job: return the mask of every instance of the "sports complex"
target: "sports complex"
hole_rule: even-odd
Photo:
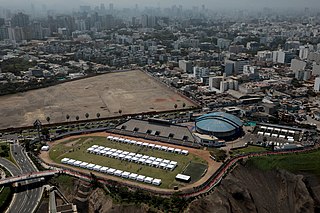
[[[90,174],[93,173],[98,176],[117,181],[129,183],[136,185],[143,184],[142,187],[155,187],[167,189],[172,189],[177,186],[184,187],[194,183],[205,177],[208,169],[209,163],[214,163],[209,160],[208,152],[201,150],[194,150],[189,148],[142,139],[109,134],[109,132],[89,135],[70,137],[51,143],[49,152],[42,152],[40,157],[48,163],[57,165]],[[176,180],[178,174],[188,176],[191,179],[186,182]],[[219,166],[219,164],[213,166]]]

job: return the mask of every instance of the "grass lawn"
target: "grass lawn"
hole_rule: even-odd
[[[138,146],[109,141],[104,137],[81,137],[81,138],[69,140],[52,147],[49,153],[51,159],[55,161],[56,163],[60,163],[61,159],[65,157],[71,158],[100,165],[118,169],[151,177],[158,178],[162,179],[162,183],[160,187],[165,188],[173,188],[174,184],[175,176],[183,171],[190,161],[196,163],[201,163],[207,165],[206,161],[194,155],[190,154],[188,156],[161,151],[148,148],[143,148]],[[112,148],[124,150],[125,151],[138,153],[170,160],[177,161],[178,165],[174,171],[170,171],[152,167],[131,162],[123,161],[117,159],[91,154],[86,152],[86,149],[90,147],[94,144]]]
[[[265,147],[255,146],[251,146],[249,145],[248,147],[234,150],[230,151],[231,152],[232,152],[231,156],[234,156],[239,154],[243,154],[255,152],[263,152],[268,151]]]
[[[246,164],[254,166],[262,170],[283,169],[287,170],[294,173],[308,173],[316,175],[320,181],[320,150],[319,150],[309,153],[291,154],[279,156],[269,156],[252,158],[246,162],[248,163]]]
[[[200,163],[195,163],[193,162],[189,164],[183,173],[184,174],[190,176],[191,176],[191,183],[195,182],[195,181],[200,179],[204,173],[207,168],[207,165]]]

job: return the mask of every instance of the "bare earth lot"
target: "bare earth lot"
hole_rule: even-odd
[[[85,113],[89,113],[90,118],[95,118],[98,111],[102,117],[107,117],[119,115],[118,111],[121,109],[123,114],[135,113],[153,111],[161,111],[174,109],[174,104],[178,104],[178,109],[182,108],[182,104],[185,103],[187,107],[194,106],[194,104],[165,86],[157,82],[149,76],[138,70],[123,72],[111,73],[81,80],[66,83],[50,87],[12,95],[0,96],[0,129],[19,126],[31,126],[36,119],[40,119],[43,123],[47,123],[46,117],[51,117],[50,122],[61,122],[66,121],[66,116],[68,113],[73,121],[77,115],[80,116],[80,120],[85,119]]]

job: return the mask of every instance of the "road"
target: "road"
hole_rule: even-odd
[[[18,205],[12,205],[8,212],[21,213],[30,213],[34,212],[36,208],[39,203],[42,196],[42,187],[31,188],[28,184],[37,182],[39,180],[28,180],[30,181],[25,181],[27,190],[23,193],[26,196],[20,196],[18,195],[22,192],[17,193],[16,199],[15,203],[18,203]],[[13,157],[18,165],[21,171],[21,173],[27,173],[34,172],[38,171],[30,161],[25,152],[23,148],[19,145],[15,143],[15,144],[11,145],[11,153]]]
[[[28,191],[21,191],[23,192],[16,193],[16,195],[9,208],[7,212],[14,212],[18,211],[19,208],[21,204],[21,200],[26,200],[28,195]],[[0,164],[8,170],[13,176],[17,176],[22,174],[22,172],[19,167],[18,167],[14,164],[6,159],[2,158],[0,158]]]

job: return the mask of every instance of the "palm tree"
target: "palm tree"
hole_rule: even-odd
[[[176,104],[174,104],[174,108],[177,109],[178,105]]]
[[[49,115],[46,119],[49,124],[50,124],[50,118]]]
[[[122,114],[122,110],[120,108],[119,111],[118,111],[120,115]]]
[[[69,121],[70,117],[70,115],[68,113],[66,116],[67,121]]]
[[[88,120],[89,116],[89,113],[85,113],[85,116]]]
[[[184,104],[183,102],[182,107],[185,108],[186,106],[185,102]]]
[[[98,119],[99,119],[101,115],[99,114],[101,113],[97,113],[96,115]]]

